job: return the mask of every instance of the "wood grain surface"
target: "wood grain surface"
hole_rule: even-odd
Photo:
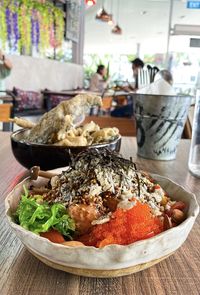
[[[141,271],[150,267],[160,262],[168,257],[173,254],[173,252],[161,258],[149,261],[149,262],[121,269],[104,270],[92,269],[87,269],[71,267],[62,265],[51,261],[42,256],[37,254],[29,248],[27,250],[40,260],[47,265],[59,270],[61,270],[71,274],[74,274],[87,277],[98,278],[114,278],[118,277],[125,276]]]
[[[41,262],[26,250],[9,227],[6,221],[4,211],[4,199],[13,186],[24,174],[25,170],[14,158],[11,151],[9,133],[0,133],[0,181],[1,179],[0,191],[0,295],[43,295],[50,294],[57,295],[61,294],[74,295],[130,295],[128,294],[141,295],[200,295],[200,289],[200,219],[199,217],[188,238],[181,248],[168,258],[158,264],[138,273],[123,277],[106,279],[80,277],[50,268]],[[190,140],[182,140],[179,146],[176,160],[167,162],[161,161],[155,161],[143,159],[136,156],[136,143],[135,138],[124,137],[122,143],[121,153],[128,159],[131,155],[141,169],[160,174],[168,177],[180,184],[197,195],[198,200],[200,200],[200,179],[194,177],[189,173],[187,165]]]

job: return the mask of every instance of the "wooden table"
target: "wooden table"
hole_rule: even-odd
[[[13,98],[10,96],[4,95],[6,96],[0,96],[0,101],[2,101],[4,103],[12,103],[13,102]]]
[[[15,95],[11,92],[10,92],[11,94],[0,95],[0,101],[4,103],[9,103],[20,102],[21,100],[21,98],[19,97],[13,96]]]
[[[11,151],[9,139],[9,133],[0,133],[0,180],[1,178],[0,195],[1,200],[0,207],[0,243],[1,247],[0,258],[0,294],[5,295],[50,295],[52,294],[57,295],[61,294],[72,295],[124,295],[128,294],[139,295],[200,295],[200,225],[200,217],[197,221],[184,245],[170,257],[158,264],[144,271],[125,277],[109,279],[98,279],[75,276],[64,272],[52,269],[39,261],[26,250],[8,226],[4,214],[4,199],[13,186],[20,178],[25,170],[14,158]],[[132,157],[143,169],[169,177],[176,182],[182,185],[187,189],[195,193],[200,201],[200,180],[192,176],[188,171],[187,165],[189,146],[190,141],[182,140],[179,146],[178,154],[176,160],[167,162],[146,160],[136,156],[136,145],[135,138],[125,137],[122,143],[122,154],[126,157]]]

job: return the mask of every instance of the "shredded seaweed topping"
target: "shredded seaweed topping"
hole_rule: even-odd
[[[103,149],[88,149],[78,154],[76,158],[75,159],[74,167],[72,168],[76,169],[76,164],[83,160],[88,163],[87,168],[91,169],[95,168],[94,164],[97,162],[99,166],[106,166],[114,170],[125,170],[125,171],[130,168],[134,168],[134,163],[131,161],[122,157],[120,154],[114,151],[109,151],[111,150],[105,148]]]
[[[135,163],[132,164],[134,164],[135,172],[138,184],[138,197],[140,197],[140,180],[139,176],[137,172],[137,168]]]
[[[74,158],[72,158],[70,167],[60,175],[59,175],[53,188],[47,196],[47,198],[59,201],[62,199],[69,204],[73,202],[80,202],[80,199],[83,200],[83,195],[96,195],[100,196],[106,192],[112,193],[114,198],[118,198],[122,194],[129,190],[140,196],[140,179],[136,164],[129,160],[124,158],[119,154],[104,148],[105,149],[88,149],[80,153]]]

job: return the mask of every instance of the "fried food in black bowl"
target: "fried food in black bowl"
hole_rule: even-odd
[[[21,164],[27,168],[37,165],[43,170],[47,170],[66,166],[70,163],[71,159],[79,153],[88,149],[96,149],[107,148],[113,151],[119,151],[120,149],[121,139],[118,128],[102,128],[93,122],[80,126],[85,117],[85,114],[89,112],[92,107],[101,107],[102,101],[100,97],[92,94],[79,94],[73,98],[62,102],[48,112],[46,112],[36,124],[23,118],[14,118],[12,121],[21,127],[26,128],[15,132],[11,136],[11,141],[13,153],[15,157]]]
[[[20,129],[20,130],[13,132],[11,136],[11,144],[13,153],[17,161],[23,166],[29,169],[33,166],[37,165],[43,170],[47,170],[67,166],[70,162],[72,156],[76,156],[79,153],[87,149],[98,149],[107,148],[111,150],[111,151],[115,151],[119,152],[121,144],[121,136],[119,135],[113,139],[106,142],[84,146],[69,146],[71,147],[61,145],[51,144],[45,144],[33,143],[25,140],[26,136],[30,131],[26,129]]]

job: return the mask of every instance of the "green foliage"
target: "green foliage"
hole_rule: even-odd
[[[2,47],[5,48],[7,39],[7,35],[6,20],[6,15],[4,11],[3,10],[2,8],[1,10],[1,4],[0,6],[0,38],[2,43]]]
[[[136,58],[136,55],[134,54],[127,54],[128,61],[130,62]]]
[[[44,52],[46,49],[51,47],[56,48],[62,45],[64,37],[64,18],[63,11],[56,7],[51,3],[47,1],[45,4],[32,0],[21,0],[17,1],[13,0],[5,0],[0,2],[0,38],[3,48],[5,48],[7,43],[8,35],[8,31],[6,17],[6,9],[8,8],[11,13],[17,13],[18,19],[18,29],[20,38],[17,42],[17,47],[20,52],[22,51],[26,53],[30,55],[33,44],[31,38],[31,17],[39,21],[40,30],[39,47],[41,52]],[[11,19],[10,24],[13,32],[13,23]],[[8,44],[11,46],[13,44]]]
[[[159,68],[163,68],[165,64],[165,55],[163,54],[154,54],[150,55],[146,54],[144,56],[144,60],[145,64],[148,64],[159,67]]]
[[[31,231],[37,234],[42,232],[46,232],[53,228],[57,230],[62,234],[66,236],[70,237],[71,233],[75,231],[75,225],[73,220],[69,216],[66,211],[66,209],[64,205],[56,203],[52,205],[50,205],[42,199],[41,195],[30,196],[26,188],[24,187],[25,192],[21,199],[15,214],[15,218],[16,222],[26,229]]]
[[[109,54],[106,54],[102,57],[101,57],[97,54],[89,54],[85,56],[84,69],[84,71],[85,79],[89,80],[93,73],[94,74],[96,72],[97,68],[98,65],[103,64],[107,69],[107,76],[109,76],[110,62],[111,61],[113,56]]]

